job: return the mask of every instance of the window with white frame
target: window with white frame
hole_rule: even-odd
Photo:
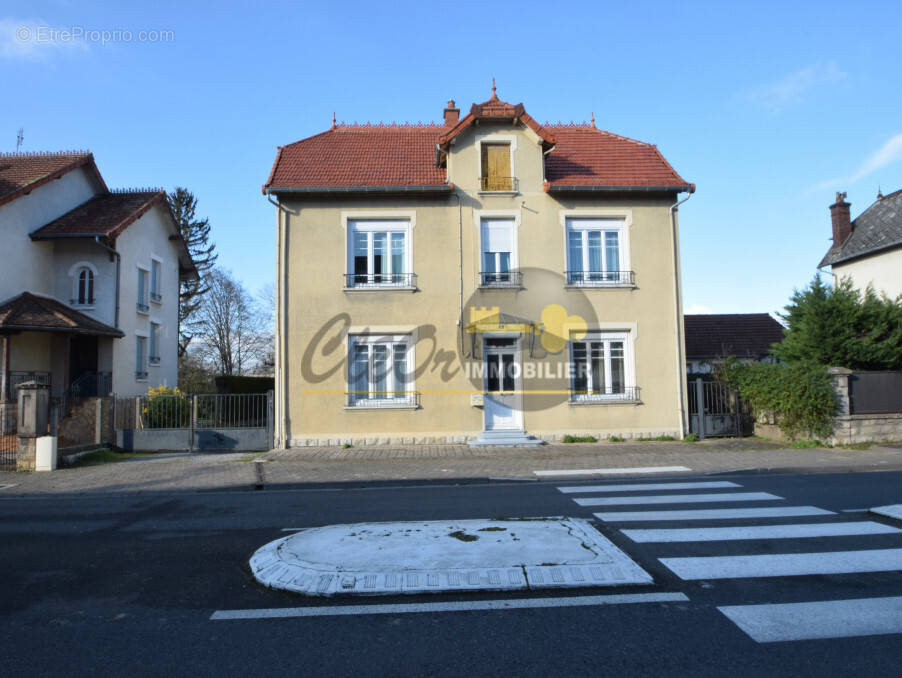
[[[159,339],[160,327],[159,323],[153,322],[150,323],[149,344],[149,363],[152,365],[159,365],[160,361],[159,348]]]
[[[141,380],[146,379],[148,375],[147,370],[147,337],[141,336],[136,336],[136,379]]]
[[[361,407],[374,406],[407,406],[415,404],[413,388],[413,373],[410,367],[411,337],[407,335],[376,336],[372,335],[350,335],[349,343],[348,405]]]
[[[138,269],[137,288],[137,301],[136,305],[138,312],[145,313],[149,312],[148,295],[148,270],[141,268]]]
[[[511,273],[516,267],[516,259],[514,231],[515,225],[514,219],[496,218],[481,219],[481,248],[482,252],[481,273],[481,284],[485,286],[500,285],[509,285],[516,281],[516,275]]]
[[[350,220],[348,224],[349,250],[349,262],[348,287],[413,287],[410,256],[410,222],[406,220]]]
[[[94,305],[94,273],[89,267],[82,267],[77,270],[75,285],[75,303],[78,305]]]
[[[584,401],[620,399],[636,399],[636,390],[633,384],[631,346],[628,332],[588,332],[580,340],[570,340],[571,358],[571,396],[573,401]]]
[[[162,265],[160,261],[153,259],[151,263],[150,288],[150,297],[151,301],[158,303],[162,302],[161,285]]]
[[[624,225],[622,220],[616,219],[584,218],[586,219],[567,219],[566,224],[567,252],[567,283],[573,285],[628,284],[632,282],[632,275],[627,269],[624,254]]]

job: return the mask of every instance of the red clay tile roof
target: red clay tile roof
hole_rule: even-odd
[[[25,292],[0,305],[0,333],[15,331],[40,331],[103,336],[124,337],[123,332],[104,324],[53,299]]]
[[[740,314],[684,315],[684,322],[687,359],[712,358],[731,356],[760,358],[770,354],[772,345],[781,341],[784,336],[784,327],[767,313]]]
[[[656,146],[600,130],[590,126],[548,126],[556,141],[555,149],[546,156],[546,179],[551,190],[563,187],[666,187],[672,190],[679,187],[693,192],[695,188],[682,178],[659,152]]]
[[[86,151],[61,151],[59,152],[25,153],[8,153],[0,154],[0,205],[7,203],[52,180],[56,179],[73,170],[86,165],[90,166],[104,192],[106,187],[98,171],[92,154]]]
[[[30,238],[38,240],[66,237],[87,237],[100,236],[114,238],[128,226],[152,208],[155,204],[166,203],[166,193],[161,190],[138,190],[106,193],[96,196],[60,217],[33,232]]]
[[[263,190],[277,193],[281,189],[314,191],[318,189],[362,190],[392,187],[449,187],[445,169],[436,165],[436,145],[445,143],[468,127],[478,117],[518,118],[537,133],[547,145],[553,144],[554,148],[546,157],[547,190],[634,189],[678,191],[695,189],[672,168],[655,146],[599,130],[590,125],[539,125],[525,113],[521,103],[515,106],[502,101],[490,100],[472,107],[470,113],[452,128],[436,125],[338,125],[325,132],[279,148],[274,164]]]
[[[446,184],[445,170],[435,165],[435,146],[437,138],[444,128],[434,125],[340,125],[322,133],[280,148],[266,187],[335,187],[438,186]]]

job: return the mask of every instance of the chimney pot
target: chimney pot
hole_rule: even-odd
[[[460,109],[456,107],[454,99],[449,99],[447,106],[444,110],[444,122],[446,127],[451,127],[457,124],[459,120]]]
[[[829,207],[831,215],[833,238],[833,246],[840,246],[848,237],[852,231],[850,216],[850,204],[845,199],[847,194],[844,192],[836,192],[836,202]]]

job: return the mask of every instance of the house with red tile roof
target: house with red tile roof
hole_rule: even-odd
[[[596,123],[540,124],[520,105],[500,100],[493,84],[492,96],[464,114],[449,100],[440,123],[332,124],[327,130],[278,148],[262,191],[275,206],[278,239],[277,274],[276,435],[280,447],[322,444],[388,444],[442,442],[533,445],[569,434],[604,436],[683,435],[687,426],[684,341],[679,260],[678,204],[695,191],[653,145],[596,128]]]
[[[15,402],[17,383],[34,380],[50,385],[52,395],[135,395],[146,393],[149,386],[177,384],[178,293],[180,280],[197,274],[162,189],[109,190],[90,152],[82,151],[60,152],[0,154],[0,404]]]

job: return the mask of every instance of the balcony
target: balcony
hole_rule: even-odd
[[[149,313],[149,304],[139,301],[136,304],[136,308],[138,313],[147,314]]]
[[[522,288],[522,274],[518,269],[504,272],[480,272],[479,277],[479,287],[487,289],[518,289]]]
[[[635,273],[632,271],[566,271],[565,273],[567,286],[582,287],[635,287]]]
[[[148,372],[146,371],[136,371],[135,376],[136,380],[146,380],[148,377]]]
[[[514,193],[519,192],[518,178],[514,177],[499,176],[479,177],[480,192],[491,192]]]
[[[599,405],[620,403],[637,404],[641,403],[640,392],[640,387],[622,387],[619,389],[613,389],[609,391],[595,391],[591,392],[581,391],[571,391],[570,403],[576,405]]]
[[[410,409],[418,409],[420,405],[420,393],[411,391],[389,391],[385,392],[370,392],[366,393],[356,392],[347,392],[345,407],[353,409],[389,409],[393,408]]]
[[[373,289],[377,290],[390,289],[415,290],[417,285],[417,275],[413,273],[378,273],[372,274],[350,273],[344,275],[345,281],[345,289],[364,290]]]
[[[159,365],[162,359],[158,356],[150,356],[149,359],[149,364],[153,366]]]

